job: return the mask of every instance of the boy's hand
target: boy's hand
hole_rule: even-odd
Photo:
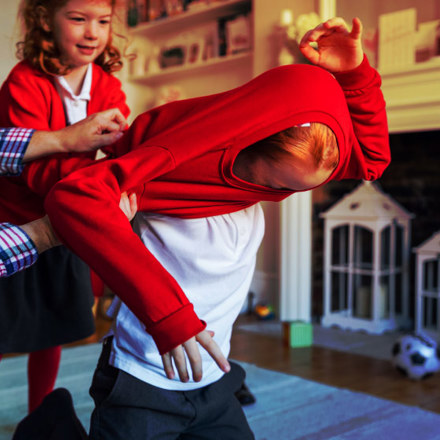
[[[331,72],[339,72],[351,70],[359,66],[363,59],[363,51],[361,42],[362,28],[362,24],[359,18],[354,18],[352,22],[352,30],[349,32],[346,22],[341,17],[337,17],[328,20],[305,34],[300,43],[300,50],[307,59],[313,63]],[[309,43],[316,43],[318,47],[315,50]]]
[[[172,361],[173,359],[181,382],[187,382],[189,378],[186,362],[186,357],[188,357],[192,372],[193,380],[198,383],[202,378],[202,362],[197,342],[207,351],[217,364],[221,370],[226,373],[230,371],[230,366],[227,360],[223,355],[219,347],[213,339],[213,332],[205,330],[162,356],[162,360],[165,373],[169,379],[175,378],[175,373]]]
[[[137,198],[135,193],[130,193],[132,194],[128,195],[127,192],[123,192],[122,194],[121,192],[121,197],[119,205],[120,208],[126,216],[129,221],[131,221],[134,217],[136,213],[138,208],[137,203]]]

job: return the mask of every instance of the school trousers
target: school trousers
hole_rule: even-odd
[[[238,440],[251,440],[255,438],[249,426],[241,406],[234,394],[240,387],[245,377],[245,371],[238,365],[231,362],[231,371],[216,382],[200,389],[185,391],[175,391],[158,388],[140,380],[129,374],[108,364],[111,347],[111,339],[109,338],[104,342],[102,351],[89,393],[95,401],[95,408],[91,417],[90,440]]]

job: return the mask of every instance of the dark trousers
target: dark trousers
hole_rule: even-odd
[[[231,371],[216,382],[200,389],[188,391],[170,391],[152,386],[108,364],[111,342],[106,340],[93,379],[90,393],[95,402],[95,408],[92,415],[89,440],[250,440],[255,439],[240,405],[234,394],[240,388],[245,376],[244,370],[238,364],[231,364]]]

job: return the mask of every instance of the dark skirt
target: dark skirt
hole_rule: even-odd
[[[26,353],[76,341],[94,334],[95,328],[92,308],[94,300],[90,282],[90,271],[84,262],[62,245],[42,253],[35,265],[10,277],[0,279],[0,354],[21,352]]]

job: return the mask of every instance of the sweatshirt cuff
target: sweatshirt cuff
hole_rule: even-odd
[[[363,60],[359,66],[354,69],[348,71],[333,73],[333,74],[344,91],[352,90],[356,90],[361,89],[370,85],[375,79],[380,78],[379,75],[375,69],[371,67],[371,66],[365,54]]]
[[[151,326],[147,330],[153,338],[158,348],[161,355],[162,355],[168,352],[172,349],[198,334],[206,328],[206,323],[198,318],[194,311],[194,308],[192,304],[187,304],[176,312]]]

